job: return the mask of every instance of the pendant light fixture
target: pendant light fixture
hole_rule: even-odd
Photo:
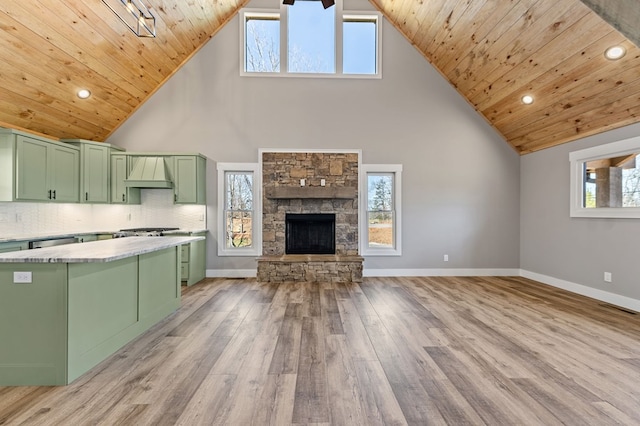
[[[137,37],[156,37],[155,18],[141,0],[101,0]]]

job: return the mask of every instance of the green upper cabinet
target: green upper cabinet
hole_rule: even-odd
[[[81,164],[80,171],[81,175],[80,202],[85,203],[110,203],[110,156],[112,151],[120,151],[120,149],[109,144],[78,139],[66,139],[65,142],[79,147],[81,156]]]
[[[173,157],[174,198],[175,204],[206,204],[206,159],[199,155],[177,155]]]
[[[127,179],[131,170],[132,158],[126,154],[115,154],[111,153],[111,204],[140,204],[141,200],[139,188],[130,188],[125,185],[125,179]]]
[[[69,147],[57,145],[52,145],[51,150],[53,151],[52,162],[51,185],[53,193],[53,200],[59,202],[78,202],[79,194],[79,155],[78,151]]]
[[[30,201],[53,202],[79,202],[79,182],[80,154],[77,148],[65,144],[7,129],[0,129],[0,201]]]

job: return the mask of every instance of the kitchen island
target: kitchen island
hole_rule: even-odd
[[[5,253],[0,254],[0,386],[17,385],[62,385],[70,383],[140,334],[180,307],[180,278],[181,246],[199,240],[204,237],[129,237],[124,238]]]

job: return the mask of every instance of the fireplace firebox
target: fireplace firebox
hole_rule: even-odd
[[[313,214],[299,214],[287,213],[285,219],[285,254],[335,254],[335,214],[331,213]]]

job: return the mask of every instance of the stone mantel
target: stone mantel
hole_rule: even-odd
[[[268,199],[352,199],[356,198],[357,194],[356,188],[348,187],[315,187],[281,186],[275,187],[265,188],[265,197]]]

